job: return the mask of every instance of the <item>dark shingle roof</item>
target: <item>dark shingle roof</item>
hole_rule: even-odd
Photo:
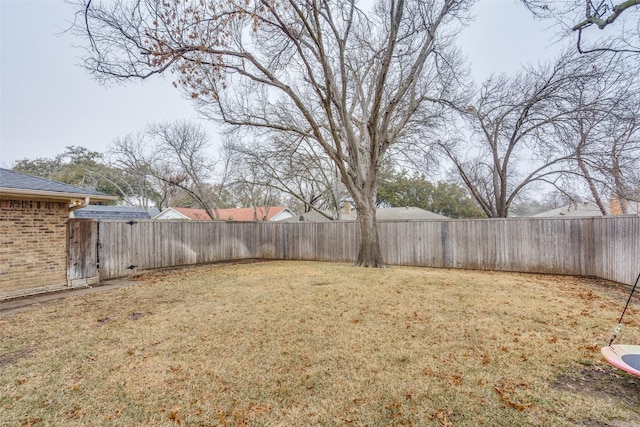
[[[150,219],[149,213],[141,207],[107,206],[96,205],[89,205],[88,207],[75,210],[73,213],[75,218],[107,219],[119,220],[142,219]]]
[[[22,190],[31,191],[37,191],[51,193],[78,194],[80,196],[99,196],[111,198],[109,195],[93,190],[78,187],[71,185],[50,180],[21,173],[6,169],[0,168],[0,189]]]

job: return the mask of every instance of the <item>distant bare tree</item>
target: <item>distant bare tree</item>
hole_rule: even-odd
[[[265,175],[263,171],[263,167],[260,163],[249,160],[232,148],[228,144],[226,148],[230,154],[230,158],[231,172],[229,176],[229,186],[234,195],[234,199],[239,206],[253,208],[254,216],[253,220],[258,221],[265,220],[271,207],[280,205],[279,195],[279,191],[271,184],[274,179],[272,175]]]
[[[591,80],[601,74],[580,58],[566,53],[553,64],[536,67],[530,67],[513,77],[504,75],[493,76],[483,83],[474,102],[468,105],[454,106],[463,120],[464,131],[455,140],[443,139],[440,144],[443,152],[452,163],[458,175],[488,217],[507,217],[511,205],[528,188],[537,183],[553,183],[553,179],[574,157],[573,151],[560,140],[562,126],[580,106],[569,102],[567,96],[578,81]]]
[[[268,141],[245,143],[237,142],[229,145],[229,149],[235,154],[234,168],[237,182],[253,183],[265,187],[269,187],[292,197],[302,204],[304,213],[314,210],[324,214],[325,209],[332,213],[331,217],[338,217],[340,213],[340,198],[338,192],[340,184],[334,164],[314,141],[304,138],[297,138],[292,141],[286,138],[287,134],[275,135]]]
[[[111,152],[119,165],[147,180],[151,177],[156,183],[156,191],[160,194],[159,207],[170,197],[174,197],[181,192],[187,195],[213,219],[218,219],[217,209],[222,185],[218,183],[218,190],[215,190],[211,183],[216,163],[207,152],[210,145],[209,138],[202,126],[186,121],[158,123],[150,125],[141,133],[130,135],[124,138],[115,140]]]
[[[640,166],[640,111],[637,107],[633,110],[628,110],[621,114],[621,126],[611,129],[611,142],[606,163],[601,166],[601,170],[608,172],[611,190],[610,199],[618,199],[623,214],[628,214],[627,207],[627,200],[640,201],[638,190],[640,186],[640,176],[639,172]]]
[[[582,107],[575,112],[567,122],[566,130],[563,141],[575,151],[575,176],[586,183],[591,197],[595,201],[603,215],[610,214],[606,197],[620,199],[623,212],[627,213],[625,200],[635,199],[634,190],[638,183],[637,171],[640,166],[640,96],[638,73],[629,69],[628,62],[613,62],[609,70],[597,81],[586,84],[578,84],[574,93],[569,95],[571,102]]]
[[[195,99],[203,113],[223,121],[230,127],[251,128],[258,139],[273,133],[285,133],[290,138],[308,138],[314,140],[338,170],[341,180],[357,205],[361,239],[356,265],[383,266],[376,227],[375,207],[378,170],[389,148],[406,140],[411,134],[409,130],[430,114],[431,103],[449,95],[456,87],[454,70],[458,63],[450,47],[456,32],[473,0],[402,0],[376,1],[375,6],[364,12],[351,0],[224,0],[204,2],[200,0],[134,0],[103,3],[81,0],[77,9],[82,16],[76,29],[89,43],[85,65],[98,80],[144,78],[167,72],[176,73],[178,85]]]
[[[156,179],[150,171],[147,157],[147,148],[144,132],[140,132],[128,134],[124,137],[117,137],[113,142],[108,153],[110,158],[110,162],[116,167],[124,171],[133,178],[139,190],[139,197],[142,205],[148,210],[150,201],[155,204],[157,208],[162,209],[167,206],[164,203],[170,191],[167,185],[160,180]]]
[[[207,197],[208,189],[207,181],[211,178],[215,167],[215,163],[206,152],[210,145],[208,136],[202,127],[186,121],[153,124],[148,127],[147,132],[151,138],[156,148],[154,161],[151,165],[151,169],[155,172],[156,177],[182,190],[191,196],[201,208],[205,210],[212,219],[219,219],[216,202]]]

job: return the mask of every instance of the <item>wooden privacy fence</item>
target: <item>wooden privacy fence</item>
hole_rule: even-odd
[[[378,226],[383,258],[389,265],[405,265],[594,276],[631,285],[640,269],[637,261],[640,253],[640,216],[612,217],[563,219],[547,218],[422,221],[380,221]],[[96,266],[101,280],[122,277],[141,270],[243,259],[309,260],[345,262],[355,262],[358,247],[359,231],[355,222],[288,223],[203,221],[93,221],[80,227],[73,218],[69,226],[76,236],[77,246],[70,246],[70,280],[83,279],[77,275],[94,274],[90,266]],[[77,238],[80,229],[85,231],[87,241]]]

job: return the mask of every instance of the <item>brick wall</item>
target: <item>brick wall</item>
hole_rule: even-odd
[[[69,204],[65,202],[36,200],[0,200],[0,296],[27,293],[38,288],[62,286],[67,285],[67,223],[69,215]]]

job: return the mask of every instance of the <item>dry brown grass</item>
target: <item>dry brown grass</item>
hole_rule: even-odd
[[[111,292],[71,298],[0,318],[0,422],[4,425],[206,426],[225,425],[276,426],[400,426],[495,426],[632,425],[640,420],[640,382],[602,362],[598,348],[607,342],[627,294],[609,284],[578,278],[421,268],[359,269],[342,264],[293,262],[263,263],[201,268],[145,277],[138,285]],[[640,343],[640,309],[636,303],[627,311],[624,342]]]

